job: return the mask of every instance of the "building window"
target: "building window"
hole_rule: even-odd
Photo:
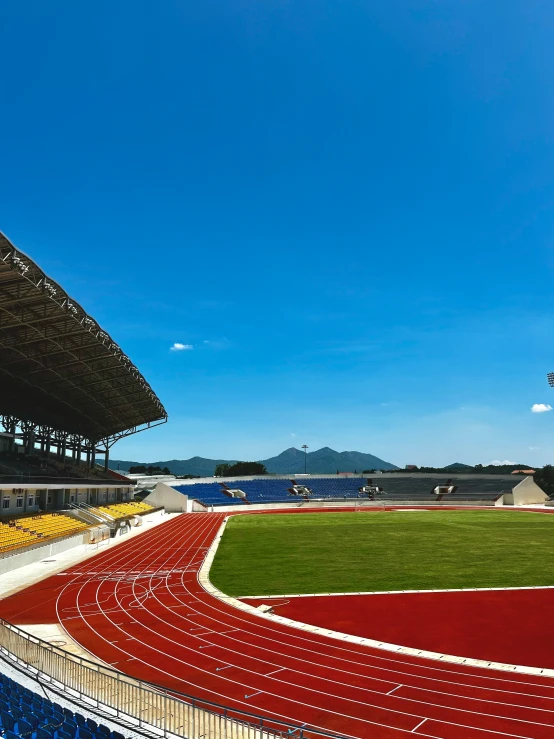
[[[9,509],[10,507],[10,502],[11,500],[9,496],[8,497],[4,497],[3,502],[3,509]]]
[[[47,495],[47,503],[48,505],[52,504],[53,500],[53,494],[49,492]]]
[[[18,496],[16,500],[16,507],[19,508],[23,508],[23,498],[22,496]]]
[[[28,504],[29,506],[33,506],[34,504],[34,497],[33,495],[29,495],[28,498]]]
[[[71,494],[70,497],[70,502],[73,503],[75,502],[75,494]]]

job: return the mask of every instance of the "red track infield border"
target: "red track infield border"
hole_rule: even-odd
[[[184,514],[0,602],[0,616],[16,623],[43,623],[58,620],[75,640],[100,658],[130,675],[239,709],[342,733],[346,737],[395,739],[408,735],[453,739],[491,739],[504,736],[526,739],[552,739],[554,735],[554,680],[545,677],[510,674],[398,655],[351,642],[343,643],[320,634],[304,632],[237,609],[209,594],[198,582],[198,570],[222,522],[225,514]]]

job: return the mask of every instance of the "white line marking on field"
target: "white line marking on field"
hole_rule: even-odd
[[[450,588],[419,590],[366,591],[350,592],[315,593],[295,594],[264,595],[250,596],[238,596],[238,600],[245,600],[255,599],[259,600],[270,599],[317,597],[342,596],[374,595],[403,594],[447,593],[454,592],[478,592],[501,591],[542,590],[554,589],[554,585],[549,586],[545,585],[543,586],[500,587],[466,588]]]
[[[411,733],[413,733],[422,726],[425,721],[427,721],[427,718],[425,718],[413,729],[412,729]]]

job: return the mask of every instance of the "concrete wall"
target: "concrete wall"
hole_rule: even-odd
[[[465,506],[491,507],[496,504],[491,501],[457,501],[452,499],[439,501],[431,500],[427,502],[403,500],[396,503],[392,500],[385,503],[378,501],[360,500],[352,499],[345,500],[323,501],[316,500],[246,505],[233,505],[203,506],[192,500],[194,512],[206,512],[247,513],[254,511],[259,511],[275,509],[283,509],[338,508],[382,508],[399,506],[413,508],[421,507],[422,508],[448,506],[460,507]]]
[[[188,496],[183,494],[162,482],[159,482],[151,493],[143,499],[145,502],[156,507],[164,507],[167,513],[188,512],[192,510],[192,501],[189,500]]]
[[[28,549],[20,553],[0,558],[0,575],[14,570],[21,567],[61,553],[74,548],[82,546],[84,552],[86,549],[85,545],[89,544],[89,534],[87,529],[85,531],[65,539],[54,541],[49,544],[45,544],[32,549]]]
[[[516,506],[522,506],[536,504],[544,504],[549,498],[544,492],[534,481],[533,476],[528,476],[513,488],[513,504]]]
[[[495,501],[494,505],[498,507],[509,505],[514,505],[514,498],[513,493],[504,493]]]

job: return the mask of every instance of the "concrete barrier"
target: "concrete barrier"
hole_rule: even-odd
[[[86,547],[89,542],[89,534],[88,529],[69,537],[52,541],[39,546],[28,548],[20,552],[13,550],[14,553],[7,554],[0,559],[0,575],[39,561],[80,546]]]
[[[243,505],[226,505],[206,506],[197,503],[192,512],[209,512],[244,513],[275,509],[295,509],[326,508],[349,507],[354,510],[363,508],[382,509],[392,506],[398,506],[414,508],[422,508],[448,506],[491,507],[495,505],[494,501],[460,501],[452,499],[439,501],[433,499],[427,502],[418,501],[387,499],[386,503],[380,501],[358,500],[350,498],[349,499],[321,500],[313,499],[300,501],[296,500],[290,502]]]

